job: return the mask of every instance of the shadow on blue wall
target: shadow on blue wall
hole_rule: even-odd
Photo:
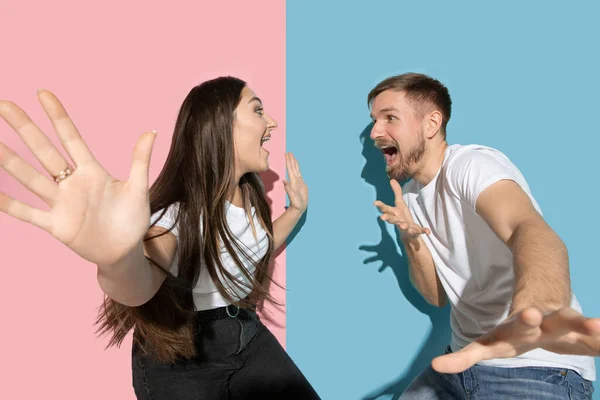
[[[358,248],[371,254],[363,263],[368,264],[380,262],[379,273],[391,268],[397,280],[399,288],[404,296],[416,309],[430,318],[432,326],[428,336],[416,353],[411,364],[396,380],[376,389],[364,396],[362,400],[374,400],[381,396],[392,396],[391,399],[397,400],[413,379],[417,376],[426,368],[433,358],[441,354],[450,341],[451,335],[449,320],[450,306],[440,308],[430,305],[413,286],[409,279],[408,262],[401,242],[398,237],[392,237],[386,227],[387,223],[377,218],[381,233],[381,242],[376,245],[363,245]],[[362,153],[366,162],[361,176],[366,182],[375,188],[377,199],[389,205],[394,205],[394,195],[386,173],[384,160],[380,150],[374,147],[373,142],[369,136],[373,124],[369,124],[360,135],[360,139],[363,144],[363,149]],[[415,344],[400,341],[394,345],[406,353],[416,347]],[[401,253],[397,250],[399,245]]]

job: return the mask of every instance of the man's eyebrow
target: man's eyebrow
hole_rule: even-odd
[[[399,110],[393,107],[387,107],[389,108],[385,108],[378,111],[378,113],[382,113],[387,112],[394,111],[398,112]],[[374,119],[374,116],[372,112],[370,115],[371,119]]]

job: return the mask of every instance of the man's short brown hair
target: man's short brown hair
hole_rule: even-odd
[[[384,80],[372,89],[368,95],[368,105],[370,107],[374,99],[383,92],[388,90],[392,90],[405,93],[406,98],[414,105],[416,110],[423,112],[425,107],[432,106],[439,110],[442,114],[442,123],[441,128],[445,138],[446,131],[446,127],[451,115],[451,99],[448,90],[442,83],[435,79],[423,74],[413,73],[407,73],[390,77]]]

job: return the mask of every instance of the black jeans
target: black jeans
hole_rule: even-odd
[[[197,357],[174,364],[165,364],[157,362],[149,356],[143,355],[137,346],[133,345],[132,358],[133,386],[137,399],[144,400],[274,399],[320,399],[316,392],[271,332],[264,326],[255,312],[231,306],[217,309],[197,312],[195,345],[197,350]]]

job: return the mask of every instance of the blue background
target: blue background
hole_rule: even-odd
[[[373,148],[368,133],[370,119],[365,96],[383,78],[408,71],[432,75],[448,86],[454,104],[448,130],[448,143],[476,143],[495,147],[508,155],[524,174],[550,225],[563,239],[569,248],[573,288],[587,316],[600,316],[597,285],[600,275],[597,259],[599,218],[597,175],[600,78],[598,3],[588,2],[507,1],[485,2],[437,2],[373,1],[355,5],[345,2],[304,0],[287,2],[287,149],[296,155],[310,190],[310,205],[300,230],[295,232],[287,251],[287,350],[324,399],[395,399],[415,376],[449,341],[448,308],[440,310],[427,305],[410,284],[394,230],[378,222],[378,210],[371,204],[377,198],[390,203],[392,198],[381,154]]]

